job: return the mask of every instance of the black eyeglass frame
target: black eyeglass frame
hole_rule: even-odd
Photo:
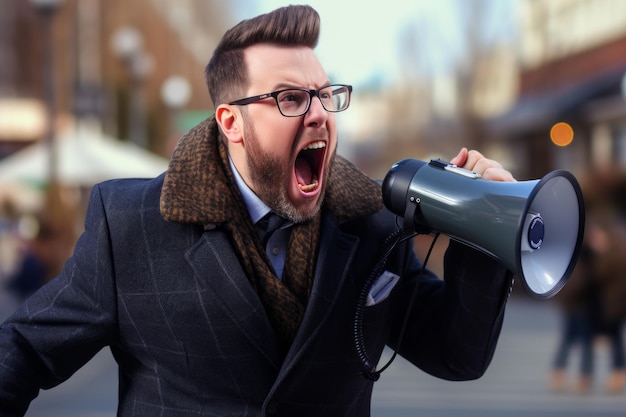
[[[298,117],[304,115],[309,111],[312,100],[314,96],[318,98],[324,109],[328,112],[335,113],[343,111],[349,107],[351,95],[353,87],[351,85],[343,84],[330,84],[317,89],[309,89],[296,87],[278,90],[273,92],[249,97],[236,100],[228,103],[230,105],[246,105],[260,101],[272,97],[274,98],[277,107],[280,113],[285,117]],[[301,113],[293,115],[285,115],[281,109],[278,99],[279,94],[286,91],[292,91],[294,90],[303,91],[309,94],[309,98],[307,106]],[[345,107],[340,110],[331,110],[326,107],[322,99],[319,95],[322,90],[329,88],[330,87],[342,87],[347,89],[348,93],[347,103]]]

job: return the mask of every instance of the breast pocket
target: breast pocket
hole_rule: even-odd
[[[377,279],[372,286],[369,291],[367,298],[366,307],[372,307],[380,304],[387,299],[389,295],[399,280],[399,276],[389,271],[384,271]]]
[[[364,314],[363,318],[365,323],[369,324],[376,328],[376,322],[383,322],[389,319],[387,312],[391,306],[393,297],[390,296],[400,280],[398,275],[389,271],[384,271],[375,281],[368,291],[366,299]]]

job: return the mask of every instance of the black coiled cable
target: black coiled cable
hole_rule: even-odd
[[[357,303],[354,322],[354,335],[356,352],[361,361],[362,367],[361,373],[363,377],[372,381],[376,381],[380,378],[380,374],[389,367],[397,355],[398,350],[406,329],[408,321],[418,290],[420,281],[439,234],[440,233],[436,233],[423,263],[410,299],[400,332],[398,342],[392,356],[384,366],[377,371],[366,350],[363,329],[363,323],[367,300],[367,297],[371,288],[374,284],[385,266],[389,256],[397,244],[403,241],[411,238],[417,235],[417,232],[406,236],[401,228],[394,232],[386,239],[384,247],[385,249],[379,261],[372,270],[360,293]]]

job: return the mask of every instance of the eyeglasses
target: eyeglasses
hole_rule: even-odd
[[[273,97],[281,114],[286,117],[295,117],[300,116],[308,112],[311,102],[313,96],[318,97],[324,109],[329,112],[340,112],[346,110],[349,105],[352,86],[341,84],[333,84],[318,89],[290,88],[237,100],[229,103],[231,105],[247,105],[262,100]]]

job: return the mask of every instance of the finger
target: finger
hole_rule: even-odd
[[[516,180],[511,173],[507,170],[501,167],[494,166],[490,166],[484,170],[481,174],[481,178],[487,180],[491,181],[506,182],[516,182]]]
[[[457,166],[461,167],[466,164],[465,163],[467,159],[468,153],[468,152],[467,148],[463,147],[455,157],[450,160],[450,163]]]
[[[492,165],[487,161],[495,162],[484,157],[479,151],[473,150],[469,150],[467,153],[467,157],[463,168],[470,170],[475,171],[482,174],[483,170],[480,171],[481,167],[487,168]]]
[[[516,180],[510,172],[502,167],[500,163],[494,160],[486,158],[479,151],[473,150],[467,150],[467,148],[462,148],[458,155],[450,161],[452,163],[458,166],[475,172],[481,175],[481,178],[486,180],[506,182],[515,182]]]
[[[473,150],[468,152],[468,158],[464,167],[480,174],[483,179],[494,181],[511,182],[516,181],[512,174],[507,170],[498,162],[494,160],[486,158],[478,151]]]

